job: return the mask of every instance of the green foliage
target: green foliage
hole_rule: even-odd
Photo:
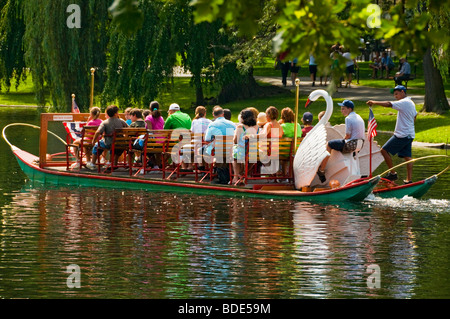
[[[24,72],[25,66],[23,43],[22,39],[25,31],[25,27],[22,10],[19,0],[0,1],[0,82],[0,91],[2,84],[8,92],[11,85],[11,79],[15,79],[15,84],[16,90],[20,83],[20,78],[25,79],[26,73]]]
[[[102,86],[104,81],[103,71],[106,67],[106,58],[107,30],[109,23],[107,13],[107,6],[103,0],[64,0],[58,1],[43,0],[39,1],[23,1],[24,19],[27,25],[24,37],[26,62],[32,72],[38,103],[43,106],[46,102],[44,92],[44,84],[47,83],[50,91],[51,101],[54,109],[60,111],[69,111],[71,106],[71,93],[76,94],[77,101],[82,110],[87,110],[89,105],[90,81],[90,68],[94,66],[97,70],[95,75],[97,88]],[[69,15],[66,11],[68,6],[74,3],[81,7],[81,29],[69,28],[66,22]]]
[[[117,24],[118,29],[125,33],[131,34],[134,33],[141,28],[143,23],[144,17],[143,13],[139,9],[139,2],[136,0],[115,0],[109,8],[113,18],[113,22]]]

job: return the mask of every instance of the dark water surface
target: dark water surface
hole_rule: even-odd
[[[450,280],[448,274],[450,266],[450,183],[448,173],[443,175],[429,193],[421,200],[409,198],[384,200],[371,196],[362,203],[317,204],[305,202],[283,201],[142,191],[127,191],[106,189],[50,187],[31,184],[22,172],[5,142],[0,140],[0,298],[285,298],[450,298]],[[8,137],[20,147],[37,152],[37,130],[16,128],[8,132]],[[11,122],[38,123],[35,110],[21,110],[7,111],[0,109],[0,128]],[[414,174],[417,179],[437,173],[448,165],[444,158],[416,164]],[[68,269],[75,265],[80,269],[79,288],[72,288]],[[414,149],[414,157],[436,154],[446,154],[444,150]],[[367,272],[374,267],[379,270],[379,278]],[[380,287],[370,288],[375,281]]]

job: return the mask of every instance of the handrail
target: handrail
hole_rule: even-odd
[[[12,123],[5,126],[2,131],[2,136],[5,141],[11,148],[15,148],[16,146],[10,143],[6,136],[6,132],[5,134],[7,128],[13,126],[28,126],[37,129],[41,129],[40,127],[32,124],[26,123]],[[49,130],[46,131],[48,132],[54,136],[59,140],[65,145],[67,145],[66,141],[65,141],[60,137],[51,131]]]

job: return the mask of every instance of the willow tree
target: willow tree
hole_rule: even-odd
[[[23,1],[24,17],[26,28],[24,39],[27,65],[31,70],[35,87],[38,103],[46,104],[44,90],[47,86],[51,96],[51,103],[54,109],[60,111],[70,110],[72,92],[77,95],[77,101],[81,109],[87,110],[89,105],[90,83],[90,67],[96,67],[96,90],[101,90],[103,85],[106,66],[106,49],[109,38],[107,32],[109,23],[108,12],[108,3],[102,0],[37,0],[33,1]]]
[[[15,86],[17,87],[22,79],[26,78],[23,44],[23,36],[25,32],[25,26],[23,18],[23,12],[20,0],[2,0],[0,3],[0,83],[9,91],[11,84],[11,80],[15,81]]]

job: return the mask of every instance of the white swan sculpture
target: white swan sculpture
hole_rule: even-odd
[[[327,132],[325,126],[329,120],[333,112],[333,103],[329,94],[324,90],[314,90],[309,96],[305,107],[308,107],[310,103],[314,102],[321,96],[325,98],[326,102],[326,112],[322,118],[304,138],[300,144],[295,156],[293,166],[295,189],[300,189],[306,186],[310,186],[315,176],[320,165],[324,158],[330,155],[326,148],[327,144]]]

